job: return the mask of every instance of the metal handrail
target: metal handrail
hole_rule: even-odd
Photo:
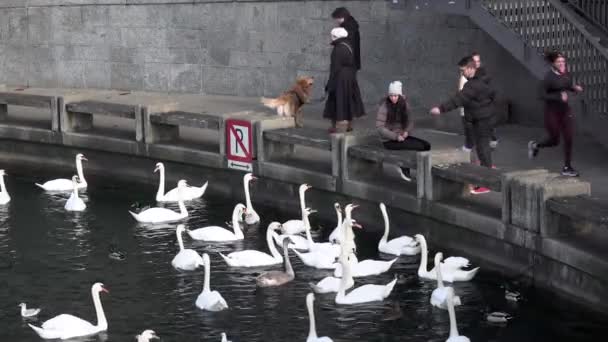
[[[506,26],[520,36],[526,44],[541,53],[547,50],[558,50],[562,52],[568,57],[569,69],[576,80],[585,87],[584,97],[587,105],[596,112],[604,114],[608,113],[608,72],[608,52],[586,30],[583,26],[573,20],[572,16],[565,12],[562,3],[556,3],[552,0],[478,0],[484,8]]]
[[[608,1],[602,0],[568,0],[567,2],[578,10],[586,19],[591,21],[606,33],[608,34]]]

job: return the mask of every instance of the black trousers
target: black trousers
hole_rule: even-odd
[[[464,146],[469,149],[473,148],[475,143],[474,141],[473,128],[473,124],[465,119],[465,117],[462,117],[462,121],[464,129],[465,141]],[[496,132],[495,125],[494,123],[493,126],[491,134],[491,140],[494,141],[498,140],[496,136]]]
[[[490,168],[492,165],[492,158],[491,154],[492,150],[489,144],[491,139],[493,135],[493,130],[494,126],[492,117],[488,117],[489,118],[467,120],[472,127],[472,133],[473,139],[478,157],[481,165]]]
[[[409,136],[403,141],[396,141],[398,140],[387,141],[383,143],[384,147],[389,150],[404,150],[423,151],[427,151],[431,149],[430,143],[422,139],[410,136]]]

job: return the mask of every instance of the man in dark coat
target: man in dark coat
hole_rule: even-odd
[[[491,86],[491,79],[481,61],[480,53],[475,51],[470,55],[475,63],[476,69],[476,76],[483,80]],[[494,126],[492,133],[490,144],[491,148],[496,148],[498,145],[498,139],[496,136],[496,130]]]
[[[353,50],[347,39],[348,32],[343,28],[339,27],[333,29],[331,33],[333,49],[331,54],[330,75],[325,90],[328,94],[324,112],[324,118],[331,119],[332,125],[328,132],[332,133],[336,133],[336,125],[338,121],[348,121],[347,131],[352,131],[352,125],[351,123],[353,118],[363,116],[365,111],[356,77],[357,73]]]
[[[332,14],[332,18],[336,20],[340,27],[344,28],[348,33],[348,39],[353,50],[355,57],[355,61],[356,69],[361,70],[360,45],[359,23],[353,18],[348,10],[344,7],[339,7],[334,10]]]
[[[477,154],[481,165],[485,167],[492,168],[492,163],[490,141],[492,133],[494,116],[494,103],[496,94],[494,89],[483,79],[476,75],[476,68],[474,60],[469,56],[462,59],[458,64],[467,80],[461,91],[437,107],[432,108],[430,112],[435,115],[450,111],[459,107],[464,107],[465,120],[472,125],[474,142]],[[478,187],[474,189],[474,194],[489,192],[488,189]]]

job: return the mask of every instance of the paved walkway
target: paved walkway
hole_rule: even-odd
[[[250,98],[219,96],[206,96],[186,94],[169,94],[111,91],[102,90],[98,91],[74,89],[32,89],[22,91],[26,93],[41,92],[60,95],[67,94],[85,93],[92,99],[114,102],[138,104],[178,102],[181,109],[205,112],[212,114],[246,111],[273,112],[260,104],[258,98]],[[553,172],[560,172],[563,163],[562,147],[542,150],[536,160],[529,160],[527,156],[527,142],[531,139],[538,139],[544,136],[544,129],[513,125],[505,125],[497,128],[500,143],[494,154],[495,166],[509,170],[540,168],[545,168]],[[592,183],[592,195],[608,203],[608,151],[600,145],[585,137],[580,136],[575,139],[573,158],[573,164],[581,173],[581,179]],[[453,117],[435,118],[422,113],[415,122],[416,129],[414,135],[429,140],[434,147],[461,146],[464,138],[457,132],[442,131],[434,128],[446,126],[441,124],[441,120],[457,119],[455,112],[443,115]],[[323,103],[315,103],[303,107],[305,126],[326,129],[329,123],[322,118]],[[366,105],[370,113],[354,122],[354,130],[375,128],[375,105]],[[26,116],[27,110],[23,110],[23,115]],[[8,91],[15,87],[6,87]],[[118,126],[110,122],[112,127]]]

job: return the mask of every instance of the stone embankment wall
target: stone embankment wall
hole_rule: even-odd
[[[385,92],[389,81],[400,79],[417,115],[423,116],[428,108],[455,91],[457,80],[456,62],[464,55],[474,50],[481,52],[499,87],[503,90],[510,89],[509,96],[513,101],[512,114],[516,120],[532,123],[540,121],[541,113],[531,115],[537,103],[531,91],[534,84],[528,74],[510,55],[466,17],[439,14],[430,10],[423,1],[313,1],[143,0],[2,0],[0,7],[0,83],[42,87],[121,89],[161,92],[194,93],[245,96],[273,96],[289,87],[297,75],[310,75],[316,78],[315,98],[320,98],[327,76],[330,48],[329,30],[334,26],[329,14],[338,6],[348,7],[361,25],[363,69],[358,76],[366,103],[377,102]],[[459,129],[458,117],[454,116],[438,122],[441,127]]]

